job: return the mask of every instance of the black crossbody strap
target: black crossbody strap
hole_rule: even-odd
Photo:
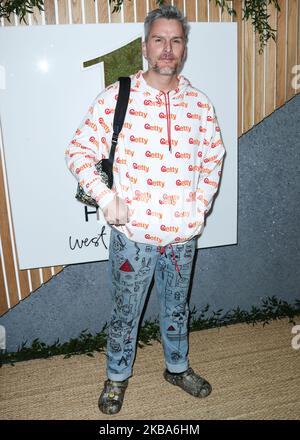
[[[122,129],[127,109],[128,105],[129,97],[130,93],[131,81],[130,77],[119,77],[120,84],[119,89],[118,98],[115,110],[113,124],[113,132],[111,149],[110,150],[109,161],[113,164],[116,145],[117,145],[118,137],[119,134]]]

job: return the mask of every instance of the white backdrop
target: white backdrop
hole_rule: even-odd
[[[77,183],[65,166],[64,152],[76,129],[94,98],[104,87],[103,74],[100,66],[83,70],[82,65],[84,61],[106,54],[143,35],[143,25],[139,23],[125,24],[102,24],[18,27],[0,27],[0,114],[2,130],[2,138],[19,263],[21,269],[69,264],[107,259],[110,229],[106,224],[101,213],[88,215],[86,222],[86,208],[74,199]],[[227,154],[225,160],[220,190],[211,213],[208,217],[204,231],[198,242],[199,248],[233,244],[237,241],[237,38],[237,23],[191,23],[188,57],[182,73],[213,101]]]

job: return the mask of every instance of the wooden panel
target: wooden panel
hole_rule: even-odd
[[[20,26],[29,26],[24,22],[23,18],[21,22],[21,19],[19,17],[15,16],[15,20],[11,22],[14,23],[14,21]],[[25,17],[25,18],[28,24],[29,19],[28,21],[28,13]]]
[[[184,1],[182,0],[174,0],[173,4],[183,13],[184,13]]]
[[[286,96],[287,101],[294,96],[295,92],[292,81],[294,76],[293,69],[297,62],[297,48],[296,44],[297,30],[297,0],[289,0],[288,5],[288,20],[287,27],[288,25],[287,34],[287,61]]]
[[[254,77],[254,124],[256,124],[262,120],[264,116],[264,58],[265,56],[264,51],[261,55],[259,52],[260,46],[259,36],[257,33],[255,36],[255,54]]]
[[[124,0],[124,22],[134,22],[134,2],[131,0]]]
[[[208,20],[208,13],[207,0],[198,0],[198,21],[207,22]]]
[[[82,23],[82,12],[81,1],[75,0],[71,0],[72,19],[72,24],[77,24]]]
[[[14,14],[11,14],[9,18],[10,18],[10,21],[7,21],[9,20],[5,18],[4,20],[3,18],[4,26],[13,26],[15,21],[14,18]]]
[[[30,271],[30,275],[32,287],[32,291],[34,291],[40,287],[42,283],[41,284],[41,279],[38,267],[37,269],[31,269]]]
[[[55,9],[54,0],[45,0],[44,2],[45,16],[45,20],[46,24],[56,24],[55,15]]]
[[[226,8],[225,8],[223,12],[221,12],[221,21],[224,22],[231,22],[233,20],[233,16],[231,16],[228,12]],[[228,1],[227,3],[230,8],[233,8],[233,1]],[[239,3],[241,4],[240,0]]]
[[[212,22],[219,22],[220,20],[220,7],[217,5],[216,5],[215,1],[210,1],[209,4],[209,21]]]
[[[4,160],[0,151],[0,231],[2,246],[3,254],[2,256],[4,263],[7,283],[11,307],[15,306],[19,301],[18,291],[15,266],[13,252],[13,244],[11,238],[9,226],[8,208],[6,204],[5,188],[4,179],[3,166]],[[1,296],[5,294],[5,290],[3,293],[1,291]],[[2,265],[1,270],[2,272]]]
[[[144,20],[147,14],[147,5],[145,0],[138,0],[140,1],[136,1],[136,6],[137,22],[144,22]]]
[[[57,1],[58,7],[58,23],[61,24],[68,24],[69,22],[69,15],[68,4],[68,0],[59,0]]]
[[[95,1],[93,0],[85,0],[84,3],[85,21],[86,24],[91,23],[96,23],[95,5]]]
[[[51,267],[47,267],[42,269],[43,277],[43,283],[45,283],[51,279],[52,277]]]
[[[30,288],[29,284],[28,275],[29,272],[26,270],[19,270],[18,273],[19,277],[19,281],[21,294],[21,299],[23,299],[30,295]],[[19,265],[18,266],[19,268]]]
[[[265,49],[266,53],[266,66],[265,79],[266,77],[265,86],[265,116],[267,116],[275,110],[276,77],[276,42],[270,38]],[[269,22],[272,29],[276,29],[276,23],[277,13],[274,5],[268,5],[267,13],[270,15]]]
[[[190,21],[196,21],[196,1],[194,0],[186,0],[186,5],[185,14],[189,22]]]
[[[30,23],[31,20],[31,25],[41,25],[43,24],[43,20],[42,15],[38,8],[36,7],[34,7],[33,10],[33,14],[27,14],[30,15],[30,21],[28,19],[27,22]]]
[[[156,0],[150,0],[148,1],[149,5],[149,11],[154,10],[158,8],[158,4],[157,4]]]
[[[286,97],[286,89],[285,85],[286,81],[286,0],[279,0],[278,4],[279,3],[281,11],[277,13],[277,41],[276,80],[276,106],[277,108],[281,106],[285,103]]]
[[[6,291],[5,287],[4,276],[2,268],[2,257],[0,253],[0,316],[4,314],[8,309],[8,305],[6,295]]]
[[[107,4],[107,0],[97,0],[98,10],[98,19],[99,23],[107,23],[109,22],[109,18]]]
[[[110,22],[113,23],[121,23],[122,21],[121,15],[122,13],[121,8],[119,12],[116,12],[112,13],[114,7],[111,3],[110,8]]]
[[[54,268],[54,274],[56,275],[62,271],[64,267],[65,266],[54,266],[53,270]]]
[[[253,51],[254,31],[252,26],[251,21],[247,20],[244,24],[244,80],[243,89],[244,93],[243,108],[243,114],[244,118],[243,123],[243,131],[244,133],[252,127],[253,123],[253,115],[252,117],[253,108]]]
[[[243,122],[242,118],[243,114],[242,104],[243,84],[242,79],[243,57],[242,30],[243,32],[242,25],[242,2],[239,0],[234,0],[233,4],[233,8],[235,9],[237,15],[233,17],[233,21],[237,21],[237,31],[238,35],[237,38],[237,42],[238,46],[237,51],[238,61],[237,59],[238,67],[238,124],[238,136],[242,136],[242,130]]]

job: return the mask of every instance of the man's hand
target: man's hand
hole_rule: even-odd
[[[119,198],[119,196],[115,195],[114,199],[106,206],[103,209],[103,214],[108,224],[117,225],[123,225],[129,222],[129,210],[127,205],[123,199]]]

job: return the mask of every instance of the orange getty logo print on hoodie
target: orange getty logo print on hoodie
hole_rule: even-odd
[[[114,190],[109,190],[101,180],[94,166],[99,160],[108,157],[111,143],[114,110],[118,94],[119,81],[108,87],[95,98],[66,152],[66,159],[68,167],[81,184],[97,201],[101,209],[112,200],[115,192],[128,203],[131,212],[130,221],[124,226],[113,226],[134,241],[162,246],[184,242],[201,233],[204,226],[204,215],[210,208],[219,183],[225,150],[223,145],[220,131],[212,103],[204,93],[194,88],[185,77],[179,76],[178,88],[167,93],[162,92],[149,86],[140,71],[131,77],[131,91],[127,112],[116,150],[113,170],[114,174]]]

